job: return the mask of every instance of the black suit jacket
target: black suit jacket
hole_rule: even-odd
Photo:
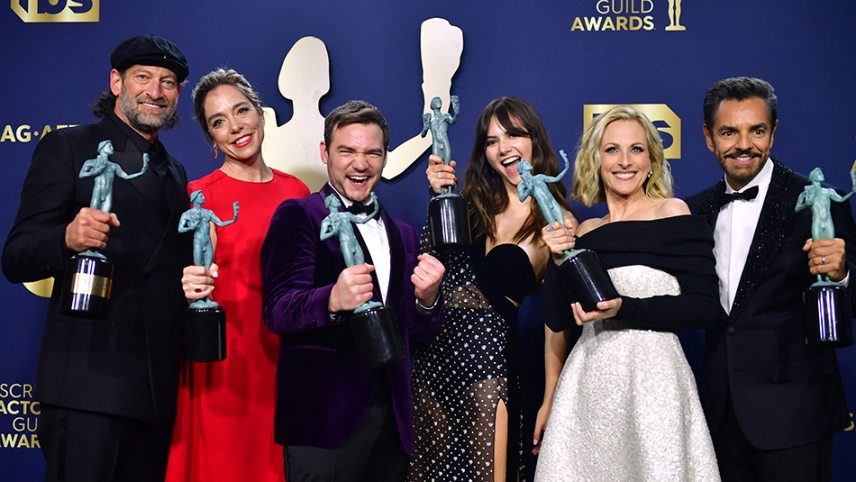
[[[730,314],[722,312],[720,323],[708,331],[700,393],[712,434],[717,434],[729,395],[740,427],[750,442],[759,449],[768,450],[790,447],[813,442],[832,435],[847,425],[849,417],[834,349],[805,347],[802,291],[817,279],[808,272],[807,255],[800,249],[811,235],[811,209],[794,213],[797,198],[809,181],[774,160],[774,167],[771,182],[760,216]],[[856,304],[856,232],[849,203],[833,203],[831,209],[837,236],[846,242],[850,302]],[[715,198],[725,190],[724,180],[686,200],[692,211],[706,217],[713,231],[720,210]]]
[[[169,421],[174,417],[182,331],[181,315],[186,306],[180,282],[182,267],[191,264],[191,239],[177,233],[178,217],[189,204],[186,192],[186,175],[182,166],[167,155],[169,167],[164,190],[152,169],[130,181],[117,178],[113,185],[113,209],[122,225],[112,230],[104,252],[115,267],[111,299],[106,317],[101,320],[66,316],[59,311],[59,295],[65,262],[73,253],[65,247],[65,230],[80,208],[89,206],[94,179],[78,177],[83,162],[96,156],[98,142],[111,139],[115,152],[111,158],[130,174],[142,168],[142,153],[112,119],[106,118],[99,123],[58,130],[46,135],[37,146],[24,184],[19,210],[3,250],[2,261],[3,272],[11,282],[33,281],[52,276],[56,277],[44,329],[34,398],[45,404],[154,421]]]

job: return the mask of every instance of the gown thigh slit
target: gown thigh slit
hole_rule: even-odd
[[[514,350],[513,328],[516,317],[516,307],[524,297],[538,289],[528,256],[519,246],[501,243],[485,255],[485,239],[480,238],[464,251],[436,253],[447,269],[441,288],[444,303],[444,321],[439,333],[427,346],[417,351],[413,374],[415,446],[407,481],[494,481],[494,458],[498,403],[502,401],[507,409],[508,444],[505,480],[518,481],[522,472],[521,415],[517,401],[520,397]]]

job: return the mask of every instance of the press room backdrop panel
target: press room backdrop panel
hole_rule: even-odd
[[[121,39],[152,31],[176,41],[188,56],[191,73],[179,107],[182,123],[160,137],[173,155],[184,163],[193,179],[218,167],[193,118],[189,90],[202,74],[220,66],[232,67],[249,77],[283,125],[293,115],[292,103],[281,96],[277,82],[285,53],[300,39],[310,35],[323,41],[329,54],[330,91],[320,102],[321,114],[354,97],[365,98],[382,108],[391,125],[391,146],[397,146],[420,131],[423,102],[419,26],[427,19],[440,16],[462,30],[464,49],[451,91],[461,97],[461,116],[450,132],[453,154],[462,172],[470,153],[474,123],[482,107],[494,97],[511,94],[529,100],[543,116],[555,147],[573,151],[584,124],[584,115],[605,104],[628,103],[644,105],[662,131],[671,153],[677,196],[687,196],[715,182],[722,174],[702,138],[702,96],[708,86],[720,77],[755,75],[771,81],[780,99],[780,121],[773,154],[801,173],[821,165],[832,183],[846,187],[850,167],[856,157],[856,112],[853,20],[856,7],[852,2],[702,0],[417,1],[186,1],[15,0],[0,6],[0,154],[3,175],[0,179],[0,231],[5,235],[11,225],[33,148],[47,129],[94,121],[87,106],[107,87],[110,51]],[[34,435],[37,419],[31,393],[46,301],[3,279],[0,283],[0,479],[32,482],[42,478],[43,466]],[[382,182],[378,191],[388,210],[416,226],[422,225],[427,199],[424,156],[394,180]],[[837,435],[835,480],[852,480],[856,440],[854,431]],[[856,348],[838,351],[852,409],[856,407]],[[702,334],[683,335],[691,362],[699,362]],[[575,206],[581,218],[603,212]],[[670,23],[669,10],[680,5],[681,16]]]

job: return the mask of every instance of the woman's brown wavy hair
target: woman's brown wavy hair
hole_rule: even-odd
[[[561,170],[554,150],[541,117],[530,104],[520,99],[512,97],[504,97],[491,101],[483,110],[476,125],[473,150],[464,178],[463,196],[468,200],[470,218],[475,221],[473,229],[477,235],[495,239],[496,229],[495,216],[501,213],[507,208],[509,201],[502,176],[494,170],[486,158],[485,149],[488,128],[492,118],[496,117],[499,124],[510,134],[529,137],[533,146],[532,159],[526,159],[533,167],[533,174],[543,174],[554,176]],[[513,241],[519,242],[533,236],[540,241],[541,228],[547,223],[538,207],[531,209],[531,215],[515,235]],[[566,210],[571,211],[566,199],[566,189],[563,182],[549,183],[550,189],[554,197]]]

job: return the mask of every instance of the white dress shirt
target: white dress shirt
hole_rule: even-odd
[[[736,200],[728,203],[722,207],[717,218],[714,233],[715,246],[713,251],[716,259],[716,270],[719,282],[720,303],[726,313],[730,312],[749,252],[764,202],[772,179],[773,161],[769,158],[760,171],[741,191],[757,186],[759,190],[755,200]],[[730,186],[726,180],[726,194],[738,192]]]
[[[382,219],[379,214],[376,218],[361,224],[355,224],[361,235],[368,249],[375,271],[379,284],[382,300],[386,304],[391,267],[391,256],[387,233]],[[342,201],[345,209],[354,203],[347,199],[339,193],[333,188]],[[356,216],[364,219],[367,215],[361,214]]]

